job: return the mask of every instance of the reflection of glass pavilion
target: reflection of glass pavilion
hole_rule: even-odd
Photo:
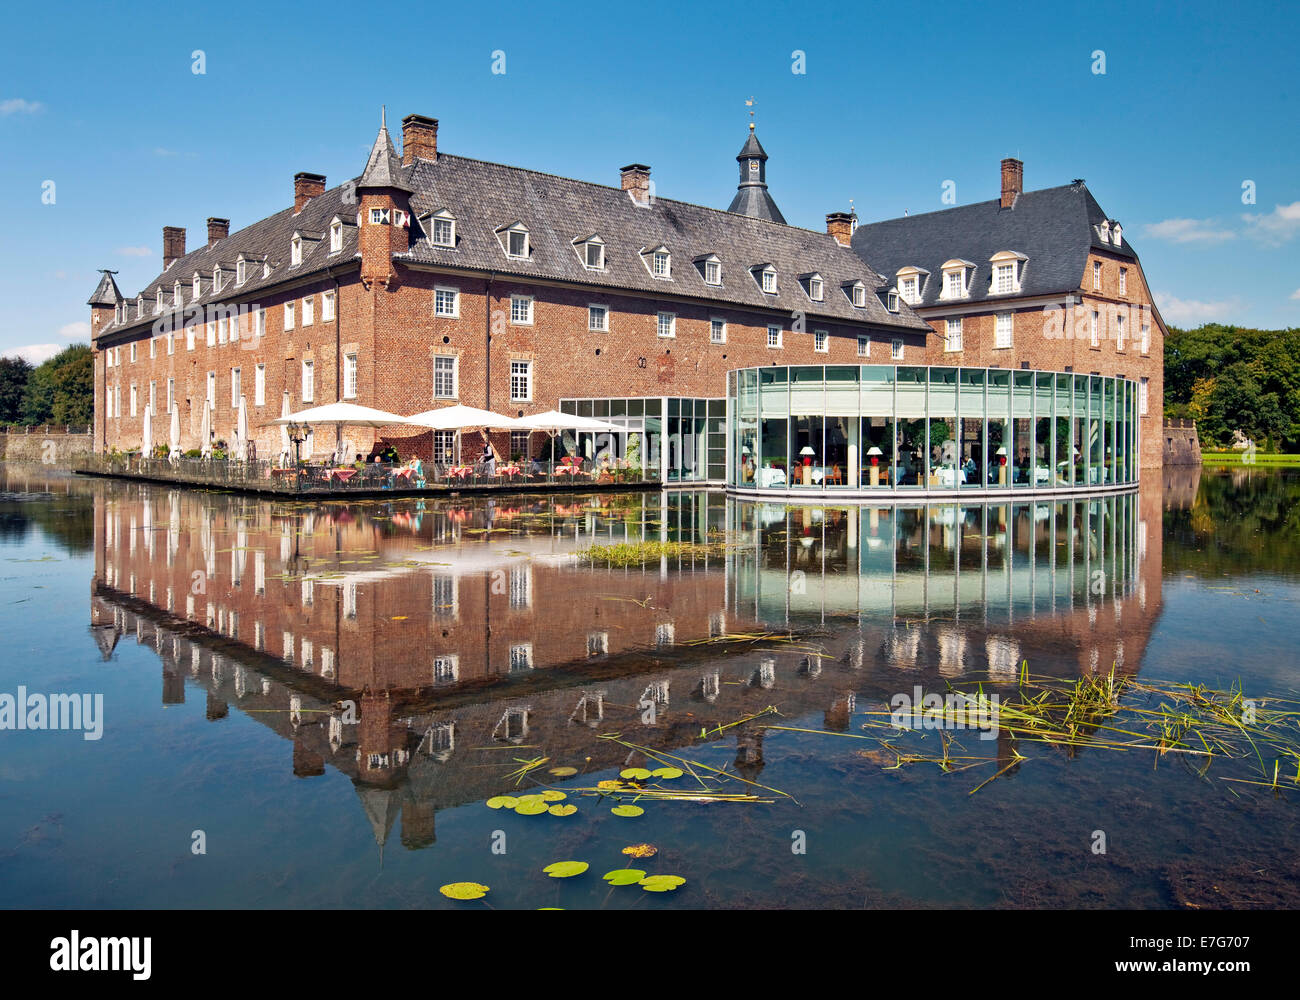
[[[750,368],[729,372],[728,487],[738,492],[803,494],[989,492],[1104,490],[1138,483],[1137,384],[1125,378],[996,368],[980,368],[829,365]]]

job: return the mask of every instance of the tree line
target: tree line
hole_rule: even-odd
[[[1195,419],[1202,447],[1230,447],[1236,430],[1257,443],[1262,451],[1300,452],[1300,329],[1260,330],[1220,324],[1206,324],[1191,330],[1170,327],[1164,345],[1165,417]]]
[[[91,348],[83,343],[70,346],[36,367],[21,358],[0,358],[0,424],[42,425],[46,423],[84,425],[92,423],[94,402],[93,359]]]

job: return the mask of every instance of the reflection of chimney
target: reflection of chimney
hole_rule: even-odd
[[[1000,204],[1002,208],[1013,208],[1017,199],[1023,190],[1023,162],[1014,158],[1006,158],[1001,161],[1001,200]]]
[[[207,694],[206,717],[208,721],[215,721],[226,718],[228,714],[228,705],[218,696],[210,690]]]
[[[409,165],[417,159],[421,159],[436,163],[437,157],[437,139],[438,123],[437,119],[411,113],[402,120],[402,161],[404,166]]]
[[[325,775],[325,762],[323,756],[307,746],[305,740],[306,730],[301,728],[295,734],[293,746],[293,772],[295,777],[304,778]]]
[[[838,243],[845,246],[850,246],[852,231],[852,216],[845,212],[834,212],[826,215],[826,231],[835,238]]]
[[[648,201],[649,195],[650,173],[651,168],[647,165],[641,164],[631,164],[621,168],[621,187],[623,191],[630,192],[632,197],[636,202],[644,204]]]
[[[210,247],[214,245],[218,242],[227,238],[229,234],[230,221],[227,219],[212,217],[207,218],[208,246]]]
[[[163,269],[165,270],[176,260],[184,256],[186,252],[186,230],[180,227],[167,226],[163,228]]]
[[[294,208],[295,214],[299,214],[312,198],[322,195],[325,190],[326,176],[302,171],[294,175]]]
[[[163,674],[162,701],[163,705],[184,704],[185,696],[184,679],[177,670],[164,668]]]

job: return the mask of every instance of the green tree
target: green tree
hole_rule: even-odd
[[[49,423],[89,424],[93,417],[93,355],[89,345],[79,344],[69,346],[31,371],[27,380],[22,405],[22,421],[30,425]]]
[[[0,358],[0,424],[19,423],[22,418],[24,394],[33,366],[23,358]]]

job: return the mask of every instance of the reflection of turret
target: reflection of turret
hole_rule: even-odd
[[[419,850],[433,845],[436,841],[435,826],[436,807],[433,801],[417,801],[408,794],[403,800],[401,808],[401,843],[409,850]]]
[[[226,718],[229,710],[227,703],[214,693],[209,691],[207,695],[206,712],[206,717],[208,721],[215,721]]]
[[[764,767],[763,744],[765,733],[764,728],[743,726],[737,732],[737,751],[735,765],[738,772],[748,780],[755,780]]]
[[[308,745],[308,735],[310,730],[306,728],[300,728],[294,732],[293,755],[293,772],[296,777],[303,778],[321,776],[325,774],[325,761],[324,756]]]
[[[99,624],[91,626],[91,631],[103,661],[108,662],[111,658],[120,637],[120,633],[114,624]]]
[[[400,809],[397,793],[394,789],[369,787],[359,784],[353,784],[372,830],[372,834],[379,849],[379,857],[382,866],[384,848]]]

